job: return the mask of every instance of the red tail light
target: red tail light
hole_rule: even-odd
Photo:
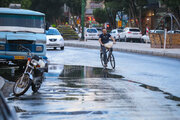
[[[127,32],[130,34],[132,32]]]
[[[38,67],[40,67],[40,65],[35,66]]]

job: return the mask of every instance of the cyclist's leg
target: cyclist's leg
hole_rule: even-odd
[[[107,59],[106,48],[103,46],[101,46],[101,49],[104,56],[104,64],[107,64]]]
[[[113,48],[110,48],[110,52],[112,53],[113,52]]]

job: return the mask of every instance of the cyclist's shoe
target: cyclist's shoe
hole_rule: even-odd
[[[107,66],[107,64],[104,64],[105,69]]]

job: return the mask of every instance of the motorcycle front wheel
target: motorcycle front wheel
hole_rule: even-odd
[[[14,85],[13,90],[14,95],[17,96],[23,95],[29,88],[31,86],[31,82],[32,82],[28,74],[23,74],[25,75],[21,75],[17,80]]]

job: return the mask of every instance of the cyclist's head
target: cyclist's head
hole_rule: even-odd
[[[103,28],[102,30],[103,34],[106,34],[107,32],[106,28]]]

